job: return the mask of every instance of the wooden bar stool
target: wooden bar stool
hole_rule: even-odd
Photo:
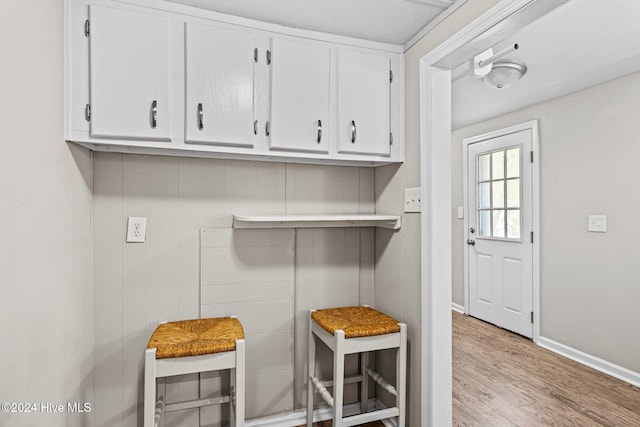
[[[230,404],[230,424],[239,427],[244,425],[245,374],[245,345],[242,324],[234,317],[178,321],[160,324],[150,338],[145,356],[144,427],[164,426],[164,413],[168,412],[226,403]],[[231,394],[215,398],[169,403],[165,403],[165,394],[164,377],[226,369],[230,370]]]
[[[406,325],[378,311],[366,306],[312,310],[310,314],[309,349],[309,373],[307,403],[307,426],[311,427],[313,420],[314,391],[318,392],[333,411],[333,427],[352,426],[393,417],[397,417],[397,426],[401,427],[405,426],[406,358]],[[369,351],[397,348],[395,386],[386,381],[380,374],[369,368]],[[333,381],[322,381],[315,376],[316,350],[316,337],[325,343],[333,352]],[[369,411],[368,398],[369,376],[395,398],[396,406]],[[359,383],[361,387],[360,396],[360,414],[343,418],[343,393],[344,383]],[[350,378],[344,379],[344,359],[346,354],[360,353],[360,375]],[[328,391],[328,387],[333,389],[333,395]]]

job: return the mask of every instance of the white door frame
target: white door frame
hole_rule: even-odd
[[[533,342],[538,342],[540,327],[540,237],[540,179],[539,172],[540,168],[539,155],[539,124],[537,119],[527,122],[464,139],[463,156],[463,179],[464,209],[465,213],[471,212],[468,201],[468,151],[471,144],[526,130],[531,130],[531,149],[534,154],[534,160],[531,166],[532,180],[532,229],[534,236],[532,247],[532,273],[533,309],[534,316],[533,327]],[[470,293],[469,262],[469,251],[465,246],[464,255],[464,304],[465,313],[469,315],[470,305],[469,297]],[[464,215],[464,236],[469,228],[469,214]]]
[[[437,63],[487,32],[499,23],[505,23],[524,7],[540,0],[504,0],[421,58],[419,70],[420,83],[420,184],[422,188],[421,225],[421,346],[420,350],[421,424],[425,426],[447,426],[452,424],[452,358],[451,317],[451,112],[451,70],[436,67]],[[512,34],[527,23],[536,19],[539,15],[532,13],[529,19],[518,19],[517,25],[510,25]],[[508,37],[510,31],[505,31],[504,37]]]

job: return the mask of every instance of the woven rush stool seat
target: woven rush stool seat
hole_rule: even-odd
[[[334,334],[336,330],[343,330],[346,338],[362,337],[369,336],[400,332],[400,327],[395,319],[387,315],[369,307],[363,306],[356,306],[354,307],[349,307],[325,309],[313,311],[311,314],[313,320],[330,334]]]
[[[236,340],[244,339],[244,332],[241,324],[237,318],[209,318],[207,319],[200,319],[170,322],[159,325],[150,338],[148,349],[156,348],[156,359],[179,357],[195,356],[236,350]]]
[[[310,311],[309,334],[309,370],[307,400],[307,427],[313,424],[314,396],[316,391],[332,409],[334,427],[345,427],[395,417],[397,426],[405,426],[406,369],[406,325],[383,313],[367,306],[355,306],[314,310]],[[370,353],[385,349],[396,349],[395,384],[389,383],[384,377],[369,366]],[[316,358],[316,340],[320,341],[333,351],[333,381],[325,381],[318,379],[315,372]],[[360,413],[344,418],[343,397],[345,383],[360,383]],[[396,405],[389,408],[378,406],[376,400],[369,401],[369,378],[373,379],[381,389],[395,397]],[[360,353],[360,370],[356,377],[344,378],[344,359],[346,354]]]
[[[145,354],[144,426],[147,427],[164,426],[165,412],[196,408],[209,405],[229,403],[231,425],[244,426],[244,396],[245,392],[244,375],[245,348],[243,327],[236,317],[224,317],[166,322],[160,323],[151,336]],[[172,403],[165,402],[165,377],[216,370],[229,370],[231,387],[230,394],[219,397]]]

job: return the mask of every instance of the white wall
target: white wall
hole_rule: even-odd
[[[141,421],[142,383],[142,355],[149,337],[158,321],[200,317],[200,228],[231,228],[233,213],[291,214],[300,213],[372,213],[374,209],[373,169],[367,168],[304,165],[247,161],[201,159],[94,153],[94,168],[95,334],[96,356],[95,378],[96,426],[135,426]],[[367,266],[361,267],[357,258],[349,263],[331,257],[342,251],[346,241],[351,247],[360,242],[361,233],[345,230],[336,237],[336,231],[298,233],[297,245],[310,247],[298,255],[310,255],[308,262],[300,259],[296,265],[305,267],[296,272],[296,292],[311,287],[319,292],[311,296],[316,303],[335,305],[337,301],[348,301],[335,292],[340,283],[358,289],[361,276],[366,287],[371,286],[373,269],[372,231],[362,233],[363,242],[371,250]],[[128,216],[147,216],[147,242],[143,244],[125,244],[126,222]],[[195,375],[169,386],[169,399],[197,397],[199,383]],[[296,374],[299,378],[306,360],[299,347],[306,348],[306,341],[300,340],[298,330],[306,328],[298,323],[295,328]],[[266,394],[257,394],[250,409],[250,416],[269,413],[260,400],[268,399]],[[197,410],[173,416],[169,426],[181,421],[197,425]],[[293,397],[297,408],[304,401],[299,384]],[[296,301],[304,300],[304,295],[296,294]],[[373,289],[367,288],[366,294],[373,295]],[[360,302],[370,303],[364,295]],[[332,282],[328,286],[321,278]]]
[[[420,320],[421,316],[420,263],[420,216],[414,213],[404,214],[403,209],[404,188],[420,186],[419,137],[420,122],[419,93],[419,62],[422,57],[497,3],[498,1],[468,0],[465,4],[425,36],[405,53],[404,64],[405,160],[402,166],[388,166],[377,168],[375,176],[376,202],[376,211],[380,213],[403,214],[403,225],[400,232],[393,234],[386,230],[377,230],[376,235],[376,287],[375,292],[376,306],[391,315],[407,323],[408,327],[409,352],[408,385],[408,421],[411,426],[424,425],[420,417]]]
[[[91,371],[93,367],[92,351],[93,321],[91,219],[91,158],[89,152],[65,143],[63,132],[63,0],[35,0],[27,2],[0,2],[0,51],[3,55],[0,70],[0,123],[2,154],[0,158],[0,323],[0,402],[36,402],[38,412],[26,414],[0,413],[0,426],[91,426],[91,414],[67,413],[67,402],[93,403]],[[66,413],[54,414],[40,412],[40,402],[63,404]]]
[[[541,229],[541,335],[633,371],[640,372],[640,348],[636,338],[640,315],[637,304],[640,299],[640,281],[637,270],[640,230],[636,225],[640,209],[636,188],[640,180],[640,168],[636,165],[640,154],[637,125],[640,108],[640,72],[456,131],[453,136],[454,189],[452,201],[454,206],[462,206],[462,140],[466,137],[483,133],[534,119],[540,119]],[[586,232],[588,214],[604,214],[608,216],[607,234]],[[454,220],[453,258],[461,259],[464,253],[462,222]],[[459,263],[454,288],[454,302],[463,305],[462,263]]]

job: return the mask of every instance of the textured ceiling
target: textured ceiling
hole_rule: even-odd
[[[173,3],[177,3],[228,14],[291,27],[402,45],[408,41],[441,13],[454,3],[454,0],[168,0]]]

